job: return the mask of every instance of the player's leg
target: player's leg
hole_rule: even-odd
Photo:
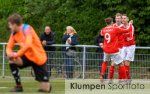
[[[114,75],[114,68],[115,68],[115,65],[119,65],[119,66],[122,65],[123,60],[121,56],[119,53],[115,54],[111,56],[111,60],[112,60],[112,62],[115,62],[111,64],[110,71],[109,71],[109,74],[110,76],[109,76],[110,77],[110,81],[112,83],[113,75]],[[125,71],[125,70],[124,70]],[[125,73],[125,72],[124,73]]]
[[[118,70],[118,76],[119,82],[123,79],[125,79],[126,78],[123,72],[124,72],[125,68],[124,65],[124,61],[123,61],[121,65],[119,65]],[[126,47],[124,47],[120,49],[120,56],[123,58],[121,59],[125,60],[126,55],[127,51],[126,52]]]
[[[39,66],[35,64],[32,64],[33,70],[34,68],[35,75],[35,79],[39,82],[40,82],[41,85],[39,90],[37,91],[40,92],[50,92],[51,91],[51,87],[49,83],[49,79],[48,72],[46,70],[46,66],[45,65]]]
[[[114,74],[115,70],[115,65],[117,65],[113,62],[112,61],[109,71],[109,84],[113,83]],[[119,68],[121,69],[118,70],[120,74],[118,75],[121,76],[121,79],[119,79],[119,82],[122,81],[123,78],[126,78],[126,75],[124,63],[123,62],[119,64]],[[123,79],[123,81],[124,81],[124,80]]]
[[[101,66],[102,66],[101,71],[101,75],[104,75],[106,71],[108,65],[108,61],[104,61]]]
[[[127,49],[127,55],[125,59],[126,59],[125,62],[125,67],[127,79],[131,79],[130,74],[130,62],[134,61],[134,57],[135,49],[135,45],[131,45],[133,46],[129,46]]]
[[[103,61],[104,61],[102,64],[100,76],[100,81],[104,82],[103,81],[104,75],[106,71],[108,63],[108,62],[110,59],[110,55],[109,55],[105,53],[104,52],[104,57]]]
[[[114,61],[113,63],[112,61],[110,66],[109,73],[109,84],[113,82],[112,81],[114,77],[115,65]]]
[[[126,60],[125,63],[126,76],[126,79],[130,79],[130,61]]]
[[[119,75],[120,79],[119,77],[119,83],[121,83],[125,81],[126,79],[126,73],[125,69],[124,62],[123,62],[119,64],[119,70],[118,70],[120,74]]]
[[[104,53],[104,56],[103,61],[105,62],[102,63],[101,74],[102,75],[104,75],[106,71],[109,59],[110,59],[110,56],[108,54]]]
[[[103,62],[103,60],[104,54],[99,53],[98,56],[99,54],[98,59],[99,57],[99,63],[98,68],[99,66],[99,72],[102,73],[104,78],[102,79],[107,79],[108,77],[108,70],[107,65],[108,63],[107,62]],[[103,65],[103,70],[102,68]]]
[[[20,57],[16,59],[13,59],[9,60],[9,64],[11,72],[15,80],[16,84],[15,88],[10,91],[12,92],[22,92],[23,90],[21,82],[20,75],[19,71],[18,66],[22,66],[23,64],[22,59]]]

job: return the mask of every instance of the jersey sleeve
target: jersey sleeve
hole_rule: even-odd
[[[32,37],[32,33],[31,33],[33,29],[31,27],[27,27],[23,32],[24,32],[25,39],[25,43],[23,47],[17,52],[17,56],[19,56],[19,57],[23,55],[32,45],[32,40],[33,42]]]
[[[130,29],[130,37],[129,37],[132,41],[134,34],[134,30],[135,32],[133,24]]]
[[[125,33],[130,32],[131,28],[132,28],[132,24],[129,24],[129,27],[126,29],[119,28],[115,28],[116,32],[119,33]]]
[[[12,53],[13,52],[13,48],[15,43],[13,36],[13,34],[11,34],[10,39],[9,37],[8,43],[6,47],[6,54],[8,55]]]

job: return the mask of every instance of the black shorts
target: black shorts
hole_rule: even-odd
[[[21,69],[26,68],[26,67],[30,67],[30,65],[33,69],[35,74],[35,79],[40,82],[48,82],[49,80],[49,78],[48,73],[46,69],[46,65],[45,64],[40,66],[29,60],[26,56],[22,56],[21,58],[23,62],[23,65],[18,67]]]

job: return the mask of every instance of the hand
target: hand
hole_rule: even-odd
[[[66,32],[65,30],[64,35],[69,35],[67,31]]]
[[[133,20],[130,20],[129,23],[133,24]]]
[[[13,52],[6,57],[10,60],[14,60],[18,57],[16,52]]]
[[[65,31],[64,34],[65,35],[68,33]]]
[[[43,40],[42,43],[42,45],[46,46],[46,40]]]
[[[102,49],[103,47],[103,43],[99,43],[99,45]]]
[[[131,38],[127,38],[127,41],[131,41],[132,39]]]
[[[73,33],[68,34],[71,36],[72,36],[75,34]]]
[[[71,44],[71,40],[69,39],[67,39],[67,41],[70,45]]]

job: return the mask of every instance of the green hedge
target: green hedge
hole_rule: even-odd
[[[9,34],[7,24],[7,17],[11,14],[16,12],[22,15],[24,19],[24,22],[32,25],[36,30],[39,35],[44,29],[45,25],[50,25],[55,32],[56,30],[57,36],[57,43],[61,43],[61,38],[65,29],[66,25],[72,25],[77,31],[79,35],[80,39],[80,44],[93,44],[94,38],[97,34],[101,28],[105,26],[104,19],[105,18],[109,16],[113,17],[117,12],[126,13],[129,15],[130,19],[134,19],[134,25],[136,29],[136,37],[137,45],[140,46],[150,46],[149,42],[150,40],[150,26],[149,28],[150,20],[150,0],[0,0],[0,33],[1,31],[0,38],[0,42],[6,42],[9,36]]]

